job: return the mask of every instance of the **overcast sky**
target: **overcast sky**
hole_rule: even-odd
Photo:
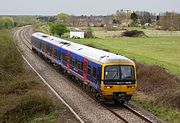
[[[122,10],[120,9],[136,11],[137,10],[149,11],[155,13],[170,11],[180,12],[180,0],[0,0],[0,15],[55,15],[58,13],[64,12],[69,14],[80,15],[103,15],[112,14],[116,12],[116,10]]]

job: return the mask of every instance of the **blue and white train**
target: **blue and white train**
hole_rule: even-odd
[[[54,64],[59,68],[61,68],[69,75],[75,78],[80,81],[84,85],[91,90],[91,94],[92,93],[104,100],[113,100],[117,102],[123,103],[130,100],[137,87],[136,76],[136,70],[135,63],[131,60],[123,56],[114,54],[112,53],[97,49],[83,45],[72,42],[65,40],[52,36],[38,32],[33,34],[32,35],[31,40],[32,50],[45,58]]]

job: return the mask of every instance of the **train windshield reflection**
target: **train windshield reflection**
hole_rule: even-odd
[[[106,66],[105,69],[105,81],[134,81],[135,77],[134,79],[134,67],[132,66]]]

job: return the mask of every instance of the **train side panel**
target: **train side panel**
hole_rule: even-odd
[[[32,48],[36,50],[36,52],[40,53],[45,57],[51,60],[51,62],[54,62],[58,64],[63,68],[68,71],[69,71],[69,73],[79,78],[80,80],[89,85],[98,91],[101,92],[101,79],[100,81],[102,71],[102,67],[101,65],[91,61],[86,58],[74,53],[67,50],[62,47],[58,47],[50,43],[43,40],[39,39],[35,37],[32,37]],[[84,72],[85,66],[84,65],[85,59],[87,60],[87,79],[85,80],[84,76]]]

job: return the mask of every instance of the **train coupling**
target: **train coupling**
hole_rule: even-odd
[[[113,93],[113,96],[114,100],[119,101],[117,102],[123,103],[129,101],[131,99],[132,95],[128,95],[125,93]]]

